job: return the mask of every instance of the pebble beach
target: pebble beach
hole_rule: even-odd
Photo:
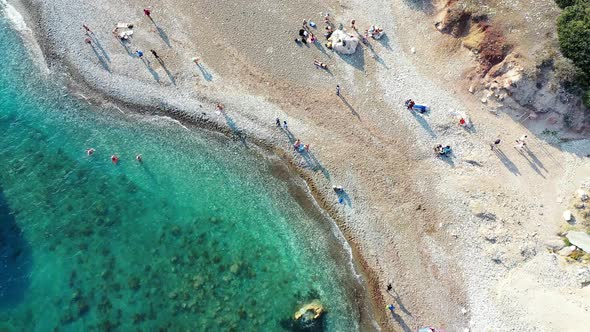
[[[350,270],[334,272],[338,279],[321,281],[323,289],[332,283],[350,284],[362,305],[351,316],[349,325],[329,325],[334,330],[363,330],[412,331],[429,326],[451,331],[549,331],[556,327],[578,328],[575,317],[588,318],[587,301],[568,309],[567,319],[550,326],[542,315],[530,315],[542,305],[527,302],[527,296],[538,295],[564,277],[576,299],[588,289],[575,288],[588,272],[562,272],[544,248],[554,239],[558,227],[550,221],[559,217],[562,207],[555,197],[567,196],[588,175],[588,140],[555,143],[536,135],[517,121],[509,111],[498,116],[453,83],[460,75],[461,56],[452,61],[440,60],[429,45],[439,33],[428,24],[418,25],[411,22],[424,17],[425,8],[401,0],[272,2],[188,0],[82,2],[22,0],[8,2],[12,8],[23,15],[31,42],[25,42],[40,73],[64,82],[73,98],[92,106],[97,114],[120,113],[139,118],[163,117],[191,131],[222,134],[236,154],[269,155],[285,164],[278,171],[298,180],[308,203],[302,209],[318,211],[328,231],[340,234],[345,243],[335,262],[346,262],[345,254],[349,249],[354,263]],[[367,27],[376,23],[385,30],[385,37],[360,44],[354,55],[340,55],[326,48],[322,21],[327,12],[334,25],[359,38]],[[303,20],[316,22],[319,41],[313,45],[294,42]],[[133,36],[123,42],[111,34],[117,23],[132,23]],[[427,114],[410,113],[403,104],[408,97],[431,107]],[[529,153],[519,153],[510,142],[524,134],[530,134]],[[436,143],[453,146],[453,158],[438,158],[431,149]],[[468,130],[456,124],[456,114],[466,114],[475,126]],[[546,266],[547,278],[537,282],[531,271],[534,265]],[[248,263],[227,262],[227,269],[249,274]],[[502,158],[490,150],[489,143],[502,136]],[[546,312],[559,312],[560,302],[568,299],[556,294]],[[297,138],[311,147],[303,154],[291,148]],[[332,290],[334,298],[351,298],[350,293]],[[328,64],[328,71],[314,67],[314,59]],[[288,131],[275,125],[276,118],[288,122]],[[325,240],[327,248],[317,249],[330,253],[332,240]],[[355,274],[363,281],[357,285],[350,276]],[[81,25],[86,23],[92,31],[87,35]],[[149,5],[151,20],[142,12]],[[216,103],[223,103],[223,113],[215,108]],[[335,94],[336,85],[341,86],[341,97]],[[342,186],[343,192],[334,192],[333,186]],[[397,308],[392,312],[385,308],[390,303]],[[308,217],[302,223],[310,223],[317,217]],[[526,286],[517,280],[533,280]],[[347,312],[346,304],[335,312]],[[145,53],[141,59],[136,54],[137,49]],[[358,31],[349,25],[354,18]],[[510,293],[518,294],[513,304]],[[159,60],[149,52],[156,50]]]

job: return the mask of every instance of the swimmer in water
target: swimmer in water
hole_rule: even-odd
[[[87,155],[90,156],[95,152],[95,149],[94,148],[90,148],[86,150]]]
[[[112,155],[111,157],[111,161],[115,164],[117,164],[119,160],[119,157],[115,156],[117,155]]]
[[[139,154],[136,156],[136,160],[141,163],[143,160],[142,161],[142,156],[143,155]]]

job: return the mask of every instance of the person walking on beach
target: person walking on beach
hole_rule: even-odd
[[[341,95],[341,89],[340,85],[337,85],[336,88],[336,95],[339,96]]]
[[[144,53],[140,50],[136,50],[135,53],[137,56],[138,57],[141,59],[143,57]]]
[[[351,27],[353,30],[357,30],[355,23],[356,23],[354,19],[352,19],[351,22]]]
[[[84,28],[87,34],[92,33],[92,32],[88,25],[87,24],[83,24],[83,28]]]
[[[390,312],[393,316],[394,314],[395,307],[391,304],[390,303],[387,307],[390,311]]]
[[[493,143],[490,143],[491,149],[491,150],[498,149],[498,146],[501,142],[500,138],[496,139]]]
[[[281,126],[281,122],[279,118],[277,117],[275,120],[276,126],[280,128]]]
[[[160,60],[160,58],[156,51],[152,49],[150,51],[156,59]]]
[[[283,121],[283,126],[286,131],[288,128],[287,121]]]
[[[146,16],[151,20],[153,20],[151,16],[151,9],[149,8],[144,8],[143,11],[145,16]]]
[[[522,152],[524,148],[526,145],[525,141],[521,140],[522,139],[517,139],[515,144],[514,147],[521,152]]]
[[[92,39],[88,37],[87,37],[84,39],[85,43],[86,43],[90,45],[92,45]]]

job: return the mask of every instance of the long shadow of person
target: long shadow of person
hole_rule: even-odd
[[[168,77],[173,85],[176,85],[175,79],[173,75],[167,67],[164,62],[159,56],[157,59],[159,63],[166,73]]]
[[[548,171],[544,166],[544,165],[531,150],[527,146],[525,151],[535,164],[537,165],[546,172],[548,173]]]
[[[435,138],[436,136],[435,132],[433,130],[429,124],[423,116],[416,114],[416,111],[409,111],[412,115],[417,121],[426,131],[432,138]]]
[[[357,117],[358,120],[361,120],[360,116],[356,110],[354,108],[342,94],[340,94],[340,98],[343,102],[346,107],[350,110],[353,115]]]
[[[203,76],[203,78],[207,81],[212,81],[213,79],[213,77],[209,71],[200,63],[196,65],[197,66],[201,72]]]
[[[290,144],[293,144],[295,141],[296,140],[295,137],[288,128],[281,128],[285,133],[288,139]]]
[[[385,34],[377,41],[381,44],[388,50],[391,51],[393,50],[391,46],[390,45],[389,41],[390,41],[388,36],[389,35]]]
[[[156,29],[158,33],[161,38],[169,48],[171,48],[171,44],[169,38],[165,32],[161,27],[156,24]]]
[[[26,292],[30,285],[30,272],[32,268],[32,251],[24,236],[23,232],[16,222],[14,215],[11,211],[6,200],[1,187],[0,188],[0,292],[0,309],[10,309],[18,305],[24,298]]]
[[[402,317],[393,311],[391,311],[392,318],[398,323],[404,332],[410,332],[412,331],[408,325],[405,322]]]
[[[160,83],[160,78],[158,73],[153,69],[149,60],[145,59],[142,57],[141,59],[144,64],[150,73],[156,81],[156,82]]]
[[[508,170],[515,175],[521,175],[521,174],[517,166],[506,156],[502,150],[496,147],[493,150],[496,155]]]
[[[117,38],[117,39],[120,44],[126,51],[129,56],[133,56],[134,54],[131,50],[127,44],[127,42],[118,37]]]
[[[242,131],[237,125],[233,119],[229,116],[227,114],[225,111],[220,112],[222,113],[224,117],[227,124],[232,132],[232,134],[240,140],[245,147],[247,147],[246,137]]]
[[[104,57],[108,62],[111,62],[110,58],[107,52],[105,51],[96,35],[93,33],[91,34],[93,41],[94,45],[98,48]]]
[[[91,36],[92,40],[92,41],[100,51],[104,57],[108,62],[111,62],[111,58],[110,58],[108,53],[105,51],[100,42],[100,41],[94,32],[93,32],[88,35]]]
[[[318,41],[313,44],[321,51],[321,52],[329,58],[331,58],[331,55],[329,54],[321,43],[321,42]]]
[[[98,59],[102,66],[106,71],[110,73],[111,71],[108,64],[107,63],[102,55],[99,53],[94,45],[95,44],[91,44],[91,47],[94,53]]]
[[[366,42],[368,43],[364,43],[365,47],[371,52],[371,57],[376,60],[376,62],[380,63],[382,65],[387,69],[390,69],[385,62],[377,53],[370,42]],[[358,33],[361,39],[364,38],[359,34],[361,33]]]
[[[307,165],[308,168],[314,171],[320,171],[329,181],[330,177],[329,172],[325,169],[319,161],[310,151],[302,150],[298,150],[299,153]]]
[[[411,317],[413,317],[411,313],[406,308],[401,300],[401,298],[398,293],[395,289],[390,290],[392,291],[388,291],[388,294],[391,295],[396,302],[397,304],[397,308],[398,308],[407,315]]]
[[[529,158],[527,154],[525,154],[525,151],[519,150],[518,152],[522,155],[529,164],[530,167],[539,175],[544,178],[545,178],[541,171],[534,162],[534,161]]]

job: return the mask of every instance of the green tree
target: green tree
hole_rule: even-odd
[[[574,5],[569,6],[563,10],[558,19],[557,27],[559,43],[562,54],[566,57],[572,60],[573,64],[581,71],[578,77],[578,83],[587,91],[583,99],[586,106],[590,107],[590,11],[590,1],[586,0],[577,0]]]
[[[590,2],[589,1],[579,2],[572,6],[566,8],[561,14],[558,19],[558,35],[560,47],[563,54],[574,62],[574,64],[586,73],[590,73]]]
[[[556,4],[561,8],[563,9],[570,6],[574,5],[578,0],[555,0]]]

